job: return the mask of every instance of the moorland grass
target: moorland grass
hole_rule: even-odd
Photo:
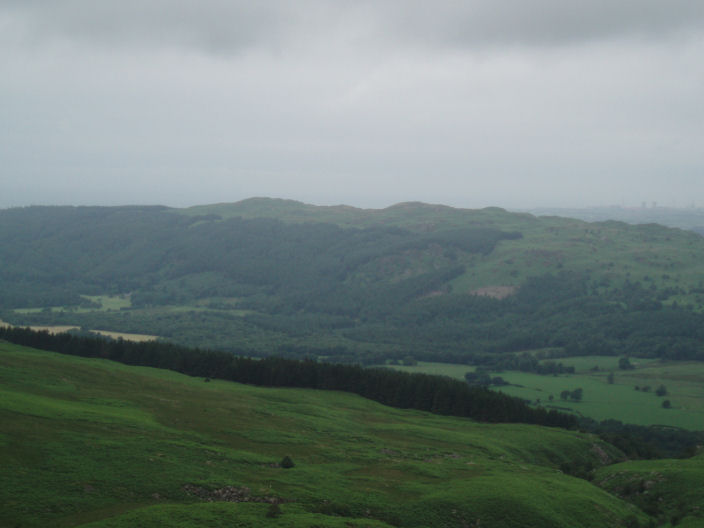
[[[311,527],[330,528],[391,528],[392,525],[372,519],[358,519],[307,512],[301,506],[294,504],[286,504],[279,506],[281,513],[275,518],[267,517],[270,506],[265,504],[243,503],[202,503],[185,505],[161,505],[144,507],[116,517],[80,525],[80,528],[132,528],[136,526],[143,528],[162,528],[166,526],[174,528],[255,528],[275,526],[283,528]]]
[[[673,525],[688,527],[699,527],[704,525],[704,494],[701,489],[704,472],[704,452],[690,459],[630,461],[599,469],[596,473],[594,481],[606,489],[638,506],[663,521],[668,521]]]
[[[618,451],[591,436],[569,431],[516,424],[476,424],[468,420],[389,408],[350,394],[298,389],[270,389],[188,377],[172,372],[54,354],[0,343],[0,378],[4,392],[0,402],[0,466],[0,525],[31,527],[48,526],[67,527],[93,522],[92,527],[153,526],[218,526],[226,516],[228,526],[259,526],[271,521],[263,504],[205,504],[183,486],[190,484],[213,490],[228,486],[247,487],[251,495],[287,500],[276,523],[285,526],[452,526],[478,524],[490,527],[617,527],[629,515],[646,518],[634,508],[584,480],[565,475],[558,469],[566,463],[597,464],[618,458]],[[278,464],[285,454],[292,458],[296,467],[283,470]]]

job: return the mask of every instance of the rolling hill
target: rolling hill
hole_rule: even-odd
[[[241,202],[180,209],[161,207],[30,207],[0,210],[1,319],[13,324],[60,325],[151,335],[186,345],[243,351],[249,354],[333,358],[337,361],[373,363],[413,356],[418,359],[491,365],[499,357],[537,349],[554,356],[601,354],[702,360],[704,284],[700,271],[704,250],[704,238],[693,233],[652,224],[634,226],[612,221],[591,223],[570,219],[512,213],[496,208],[469,210],[417,203],[400,204],[381,210],[313,206],[291,201],[256,198]]]
[[[636,479],[625,472],[650,471],[651,466],[615,465],[623,456],[618,450],[590,435],[558,429],[516,424],[480,424],[464,419],[389,408],[347,393],[298,389],[271,389],[192,377],[158,369],[127,366],[104,360],[65,356],[0,342],[0,464],[0,525],[111,528],[131,526],[178,526],[186,528],[221,526],[315,526],[344,527],[484,526],[492,528],[646,526],[651,518],[629,502],[595,485],[625,496],[615,479]],[[688,482],[690,494],[701,497],[700,465],[668,465],[667,482]],[[569,468],[598,468],[593,482],[563,473]],[[678,513],[684,522],[700,522],[701,513],[691,508]],[[663,492],[662,512],[678,506]],[[281,467],[286,455],[293,461],[293,467]]]

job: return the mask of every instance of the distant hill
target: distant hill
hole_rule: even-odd
[[[704,236],[704,208],[697,208],[693,207],[683,208],[648,206],[644,205],[640,207],[627,207],[617,206],[582,208],[545,208],[531,209],[526,212],[539,216],[544,216],[548,215],[575,218],[591,222],[614,220],[635,224],[655,223],[667,226],[694,231]]]
[[[704,278],[701,274],[704,239],[694,233],[653,224],[636,226],[614,221],[590,223],[573,219],[513,213],[497,208],[470,210],[410,202],[375,211],[342,206],[319,207],[286,200],[255,198],[240,202],[179,209],[160,207],[28,207],[0,211],[0,301],[0,318],[14,324],[69,324],[91,328],[154,335],[186,345],[243,350],[255,355],[313,356],[367,362],[410,357],[490,364],[498,356],[542,349],[542,354],[625,354],[678,358],[704,358]]]

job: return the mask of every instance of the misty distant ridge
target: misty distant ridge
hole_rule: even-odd
[[[288,216],[290,221],[316,221],[325,220],[326,214],[334,215],[336,223],[343,219],[350,224],[364,224],[373,216],[396,212],[410,212],[431,214],[438,213],[458,214],[473,211],[522,213],[537,217],[546,216],[554,216],[577,219],[588,222],[619,221],[631,224],[643,224],[654,223],[666,226],[693,231],[704,235],[704,207],[672,207],[658,206],[652,202],[641,206],[629,207],[616,205],[579,208],[559,207],[518,208],[495,206],[476,208],[450,206],[445,204],[416,201],[399,202],[385,207],[375,208],[359,207],[342,203],[333,205],[318,205],[290,199],[265,197],[259,196],[232,202],[223,202],[183,207],[172,207],[161,205],[95,206],[86,205],[74,206],[47,206],[51,207],[100,207],[171,210],[191,216],[206,215],[216,215],[226,219],[237,216],[250,217],[266,216],[270,213],[277,217]]]
[[[640,207],[606,206],[583,208],[569,208],[547,207],[528,209],[517,209],[516,212],[526,212],[538,216],[556,216],[574,218],[590,222],[613,220],[625,222],[631,224],[638,224],[655,223],[667,226],[694,231],[704,235],[704,207],[661,207],[654,204],[649,204]]]
[[[371,214],[396,211],[456,212],[475,211],[508,211],[516,213],[527,213],[534,216],[556,216],[581,220],[589,222],[599,222],[611,220],[635,224],[657,223],[665,226],[694,231],[704,236],[704,207],[660,207],[653,203],[637,207],[615,206],[601,206],[581,208],[548,207],[530,208],[506,208],[498,206],[491,206],[479,208],[466,208],[419,201],[409,201],[396,203],[383,208],[363,208],[345,204],[329,205],[316,205],[289,199],[261,197],[254,197],[235,202],[199,205],[181,209],[189,214],[201,214],[206,211],[211,214],[222,214],[227,218],[235,212],[260,215],[268,209],[275,209],[279,215],[283,211],[303,216],[323,211],[361,218]]]

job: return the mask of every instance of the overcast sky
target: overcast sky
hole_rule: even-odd
[[[0,207],[36,204],[162,204],[176,206],[236,201],[253,196],[283,197],[314,203],[380,207],[411,199],[467,207],[579,206],[621,204],[704,205],[704,0],[473,0],[455,1],[173,0],[0,0]]]

